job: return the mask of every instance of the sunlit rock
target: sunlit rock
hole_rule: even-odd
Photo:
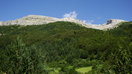
[[[19,19],[9,21],[1,22],[0,21],[0,25],[35,25],[46,24],[54,22],[61,21],[73,22],[79,24],[88,28],[90,28],[102,30],[112,29],[113,28],[118,27],[118,24],[122,22],[124,22],[124,20],[115,19],[111,19],[106,22],[106,24],[96,25],[98,24],[89,24],[84,22],[84,21],[69,17],[63,18],[57,18],[45,16],[35,15],[29,15],[24,17],[23,17]]]

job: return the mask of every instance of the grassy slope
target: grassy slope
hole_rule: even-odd
[[[45,56],[45,63],[46,61],[49,67],[61,68],[61,71],[64,72],[73,72],[66,68],[69,66],[73,66],[75,68],[90,66],[94,66],[93,67],[97,64],[102,64],[103,60],[107,61],[112,59],[108,59],[112,56],[110,54],[119,49],[120,48],[126,48],[130,49],[132,46],[132,24],[131,22],[121,23],[123,24],[119,27],[111,30],[105,31],[98,30],[94,29],[89,29],[78,25],[78,24],[66,22],[55,22],[57,23],[52,23],[44,25],[40,25],[24,26],[0,26],[0,35],[1,33],[0,40],[0,49],[7,49],[7,46],[14,42],[18,36],[22,39],[23,43],[25,43],[26,47],[30,48],[29,49],[33,46],[35,46],[36,50],[38,50],[39,54],[41,54],[41,56]]]

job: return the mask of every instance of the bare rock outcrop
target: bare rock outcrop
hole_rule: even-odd
[[[2,22],[2,25],[34,25],[45,24],[58,21],[58,18],[49,17],[45,16],[35,15],[28,15],[28,16],[20,18],[20,19],[10,21]]]
[[[80,20],[73,18],[68,17],[64,18],[57,18],[45,16],[35,15],[29,15],[24,17],[23,17],[19,19],[9,21],[1,22],[0,21],[0,25],[35,25],[46,24],[54,22],[61,21],[73,22],[79,24],[88,28],[90,28],[102,30],[112,29],[113,28],[118,27],[118,24],[122,22],[126,22],[124,20],[116,19],[111,19],[106,22],[106,24],[97,25],[95,24],[88,24],[84,22],[81,20]]]

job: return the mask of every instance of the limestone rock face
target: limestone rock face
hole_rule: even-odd
[[[35,15],[30,15],[23,17],[19,19],[9,21],[1,22],[0,21],[0,25],[35,25],[46,24],[54,22],[61,21],[73,22],[79,24],[88,28],[90,28],[102,30],[112,29],[113,28],[118,27],[118,24],[122,22],[126,22],[123,20],[115,19],[111,19],[106,22],[106,24],[97,25],[95,24],[88,24],[84,22],[81,20],[76,19],[68,17],[66,18],[57,18],[45,16]]]
[[[107,23],[102,25],[102,29],[111,29],[119,26],[119,23],[123,22],[127,22],[125,20],[115,19],[111,19],[107,21]]]
[[[123,22],[127,22],[125,20],[115,19],[111,19],[107,21],[106,24],[97,25],[93,25],[92,29],[93,28],[103,30],[112,29],[119,26],[119,23]]]
[[[28,16],[15,20],[3,22],[2,25],[34,25],[45,24],[58,21],[58,18],[49,17],[45,16],[35,15],[28,15]]]

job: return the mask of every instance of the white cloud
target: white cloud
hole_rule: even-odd
[[[77,11],[71,11],[73,12],[66,13],[62,16],[65,18],[68,18],[66,17],[77,19],[77,15],[79,15],[75,12]],[[92,24],[94,21],[95,20],[79,20],[86,24]]]
[[[65,19],[66,17],[73,18],[77,18],[78,13],[77,15],[76,11],[73,11],[69,13],[65,13],[63,16]]]

